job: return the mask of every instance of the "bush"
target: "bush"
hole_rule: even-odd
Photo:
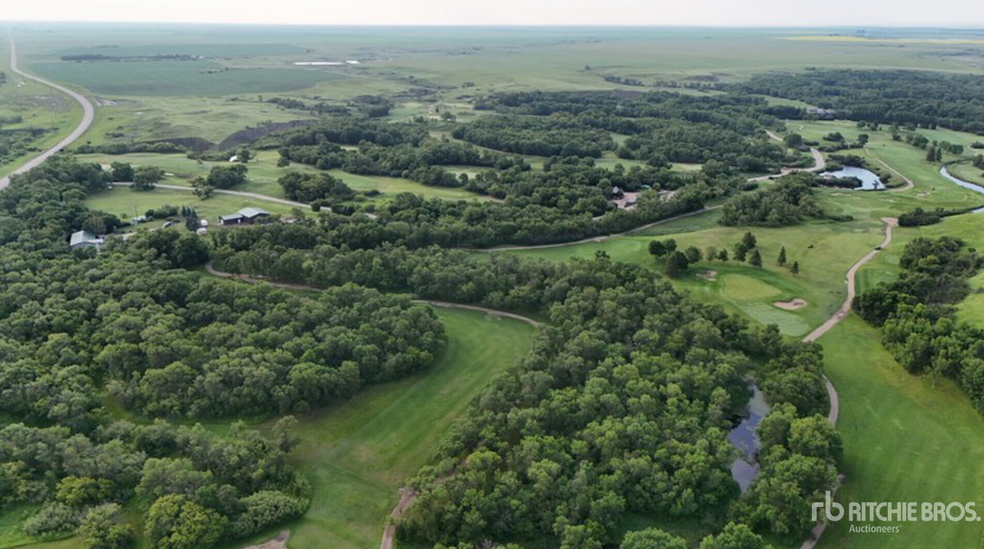
[[[80,515],[78,511],[62,503],[51,503],[41,508],[37,513],[24,522],[24,532],[34,537],[43,538],[54,538],[74,531],[80,523]]]

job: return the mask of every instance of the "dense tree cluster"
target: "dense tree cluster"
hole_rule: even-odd
[[[495,382],[478,400],[454,436],[442,449],[440,464],[422,471],[415,484],[420,495],[401,526],[404,536],[447,544],[524,539],[547,533],[564,547],[593,547],[612,542],[613,526],[627,511],[662,517],[723,518],[738,492],[727,471],[734,454],[723,438],[732,416],[747,396],[745,376],[754,373],[773,403],[792,405],[801,417],[827,413],[819,346],[785,342],[776,328],[751,332],[743,322],[680,295],[642,268],[612,262],[602,254],[593,260],[561,264],[523,261],[507,255],[480,259],[463,252],[432,249],[411,251],[403,248],[360,250],[318,246],[309,251],[253,248],[226,256],[220,265],[234,271],[274,274],[290,270],[276,259],[303,264],[302,281],[324,286],[353,282],[386,290],[410,291],[422,297],[549,314],[548,324],[522,365]],[[784,475],[782,489],[797,487],[801,502],[813,497],[814,478],[798,478],[796,470],[776,466]],[[788,534],[809,519],[809,509],[797,505],[782,509]],[[763,498],[745,506],[756,513],[759,503],[774,505],[776,500]]]
[[[341,180],[328,174],[321,173],[317,174],[307,174],[294,171],[289,171],[278,179],[278,182],[283,189],[286,197],[292,200],[308,203],[320,200],[327,200],[332,202],[349,200],[355,196],[355,192]]]
[[[0,468],[4,482],[0,486],[0,505],[19,503],[40,505],[39,511],[25,522],[25,531],[36,538],[51,539],[75,532],[85,535],[87,549],[120,549],[132,545],[135,530],[121,518],[120,506],[136,499],[144,502],[145,535],[154,549],[193,549],[213,547],[219,540],[247,537],[302,514],[309,504],[309,487],[287,462],[286,448],[239,423],[233,424],[229,436],[221,437],[210,433],[202,427],[176,427],[164,421],[138,425],[128,421],[113,421],[81,433],[64,426],[36,427],[14,422],[0,430]]]
[[[598,158],[606,151],[612,151],[617,147],[608,130],[595,129],[579,123],[574,117],[566,114],[554,114],[549,116],[537,117],[510,115],[482,117],[473,122],[457,126],[451,134],[456,138],[485,147],[517,154],[544,156],[573,156]]]
[[[984,76],[898,70],[838,70],[814,70],[798,74],[776,73],[755,76],[747,82],[733,87],[745,92],[800,100],[822,108],[835,110],[838,117],[846,119],[931,128],[938,126],[976,133],[984,132]],[[806,112],[801,110],[799,118],[805,116]]]
[[[882,284],[854,299],[854,308],[863,318],[882,328],[884,345],[904,368],[913,373],[924,373],[936,377],[951,377],[963,388],[978,409],[984,413],[984,331],[956,319],[952,305],[963,300],[971,292],[968,280],[984,266],[984,261],[973,248],[968,248],[958,239],[943,237],[938,239],[917,238],[907,245],[900,260],[903,272],[895,282]]]
[[[59,156],[25,175],[18,175],[0,197],[0,413],[5,419],[0,436],[0,505],[37,505],[38,512],[23,524],[27,534],[44,539],[79,532],[92,549],[118,549],[131,545],[136,513],[143,516],[142,534],[152,549],[204,549],[234,538],[252,535],[303,514],[309,502],[308,487],[288,463],[286,455],[298,442],[287,417],[272,428],[272,440],[236,424],[228,434],[218,435],[199,427],[175,427],[161,419],[153,423],[120,421],[119,416],[230,417],[265,417],[285,411],[302,411],[350,396],[367,384],[398,378],[429,364],[441,344],[442,327],[432,312],[403,298],[353,285],[343,285],[312,298],[269,287],[237,284],[178,269],[206,262],[210,251],[199,236],[166,230],[142,233],[126,241],[110,240],[97,255],[93,249],[69,251],[66,238],[94,215],[81,203],[88,193],[101,191],[109,175],[96,165],[77,164],[71,157]]]
[[[729,226],[757,225],[766,226],[778,226],[799,224],[807,217],[823,217],[823,212],[815,199],[810,185],[816,177],[811,174],[792,174],[778,179],[773,185],[761,190],[735,196],[723,206],[721,224]]]
[[[478,120],[486,126],[483,132],[474,124],[458,127],[462,138],[494,148],[499,140],[508,143],[517,138],[515,134],[529,125],[562,128],[571,133],[580,126],[582,136],[571,142],[597,141],[593,132],[600,130],[629,135],[624,143],[616,149],[620,158],[643,160],[654,166],[668,162],[702,163],[714,159],[729,167],[751,172],[767,172],[777,170],[783,158],[783,150],[770,143],[763,129],[780,127],[781,123],[766,111],[766,102],[759,98],[736,95],[694,96],[663,92],[654,93],[570,92],[518,92],[497,94],[480,101],[477,107],[528,116],[502,116]],[[528,142],[539,144],[543,131],[530,134]],[[478,142],[467,136],[474,131],[485,140]],[[608,142],[598,141],[598,153],[607,149]]]

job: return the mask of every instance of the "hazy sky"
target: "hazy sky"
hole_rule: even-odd
[[[977,0],[827,0],[816,2],[787,0],[387,0],[117,0],[2,0],[1,19],[9,21],[123,21],[285,24],[439,25],[684,25],[741,26],[979,26],[984,25],[984,2]]]

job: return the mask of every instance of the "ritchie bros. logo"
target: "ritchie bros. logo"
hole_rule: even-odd
[[[851,522],[965,522],[982,521],[976,512],[974,502],[967,503],[953,502],[949,503],[933,502],[852,502],[845,504],[832,501],[832,494],[827,490],[824,502],[815,502],[812,506],[812,521],[819,521],[821,509],[828,522],[837,522],[845,519]],[[886,532],[899,532],[899,526],[877,529]],[[851,531],[865,532],[874,531],[868,527],[862,529],[852,526]]]

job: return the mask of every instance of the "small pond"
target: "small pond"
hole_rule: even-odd
[[[747,490],[758,474],[757,454],[760,447],[760,442],[756,433],[756,429],[760,421],[771,410],[763,394],[753,382],[749,387],[753,393],[738,424],[727,435],[728,441],[742,454],[733,463],[731,469],[733,478],[739,485],[742,492]]]
[[[833,171],[823,172],[821,176],[839,179],[848,178],[855,178],[863,182],[859,190],[884,190],[885,186],[881,181],[877,174],[866,169],[857,167],[847,166],[839,170]]]

